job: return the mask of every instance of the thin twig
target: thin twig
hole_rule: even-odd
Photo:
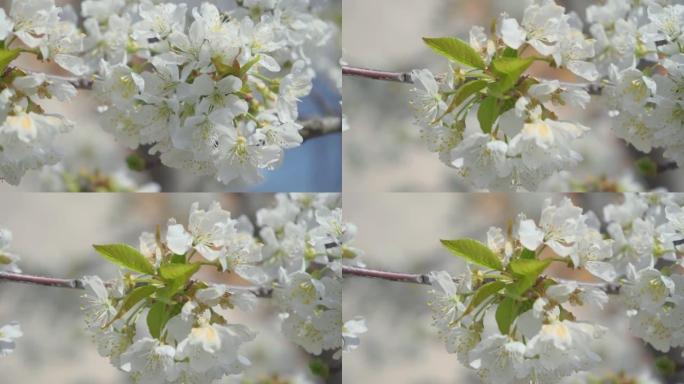
[[[343,266],[342,269],[343,276],[350,276],[366,278],[372,278],[397,282],[402,282],[426,285],[431,285],[430,277],[426,274],[413,274],[389,272],[348,266]]]
[[[65,279],[30,275],[4,272],[0,272],[0,282],[7,282],[20,283],[40,286],[64,288],[83,290],[87,288],[83,280],[79,279]],[[269,298],[272,294],[272,289],[267,287],[228,286],[231,290],[248,290],[258,297]]]
[[[65,288],[78,289],[85,289],[85,285],[83,281],[78,279],[65,279],[19,274],[4,272],[0,272],[0,281],[6,281],[34,285]]]
[[[342,68],[343,75],[348,76],[359,77],[374,80],[389,81],[407,84],[413,84],[414,80],[411,72],[393,72],[381,70],[377,70],[344,65]],[[572,83],[560,82],[561,86],[576,87],[583,87],[590,95],[601,95],[603,88],[603,86],[599,84],[589,83]],[[439,79],[442,77],[438,76],[436,77]]]
[[[414,82],[411,72],[394,72],[379,70],[375,70],[345,65],[341,67],[343,75],[348,76],[352,76],[366,78],[376,80],[390,81],[402,83],[413,84]]]
[[[345,276],[378,279],[393,282],[397,282],[410,283],[424,285],[433,285],[429,274],[413,274],[390,272],[363,268],[347,266],[342,266],[342,275]],[[616,284],[602,283],[595,283],[574,281],[552,278],[556,281],[566,283],[576,283],[578,286],[601,289],[608,294],[619,294],[620,286]],[[453,280],[458,283],[458,278]]]

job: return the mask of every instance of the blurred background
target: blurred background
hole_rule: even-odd
[[[116,182],[131,189],[154,190],[159,187],[164,191],[226,191],[226,187],[209,176],[197,177],[185,172],[161,166],[145,172],[134,172],[127,169],[126,158],[132,153],[125,146],[116,142],[114,137],[101,129],[98,120],[97,105],[88,91],[81,91],[75,99],[67,103],[49,102],[43,103],[47,113],[59,113],[75,123],[75,128],[69,134],[59,136],[57,144],[65,156],[64,160],[57,168],[29,172],[18,188],[0,182],[0,191],[61,191],[63,187],[59,175],[65,171],[74,175],[85,174],[92,177],[96,175],[112,177]],[[308,192],[335,192],[341,190],[341,134],[337,133],[309,140],[300,147],[287,151],[282,165],[278,170],[264,172],[265,180],[262,184],[249,188],[248,192],[278,192],[285,191]],[[317,74],[311,94],[300,102],[300,120],[326,116],[339,116],[341,112],[340,99],[341,75],[339,65],[341,53],[340,37],[341,21],[341,0],[311,0],[312,5],[320,8],[325,19],[330,21],[336,30],[328,45],[312,51],[311,58]],[[24,55],[16,62],[20,68],[60,75],[69,76],[55,65],[44,65]],[[80,14],[80,0],[55,0],[59,6],[71,6],[76,15]],[[165,0],[174,3],[186,3],[190,9],[201,4],[203,0]],[[221,9],[231,9],[232,0],[212,0]],[[1,7],[8,11],[13,0],[0,0]]]
[[[116,276],[117,268],[100,257],[93,251],[92,244],[124,242],[137,247],[139,235],[144,231],[153,232],[157,224],[165,225],[168,218],[174,218],[186,225],[191,204],[197,200],[204,209],[213,201],[217,201],[236,218],[244,214],[252,219],[259,208],[270,206],[275,202],[272,194],[226,194],[222,195],[200,194],[87,194],[9,194],[0,199],[0,227],[12,230],[14,237],[10,251],[21,256],[20,267],[23,273],[65,278],[79,278],[85,275],[100,275],[104,280]],[[0,359],[1,384],[51,383],[56,384],[121,384],[131,382],[96,351],[96,346],[84,330],[84,319],[80,308],[84,291],[0,282],[0,326],[17,320],[25,335],[19,339],[14,353]],[[217,383],[222,384],[301,384],[322,382],[308,374],[310,357],[281,334],[275,306],[267,299],[260,299],[255,312],[245,313],[235,310],[235,322],[244,324],[258,333],[255,340],[244,345],[243,354],[253,362],[243,378],[233,377]],[[201,269],[200,275],[204,280],[231,284],[245,284],[236,277]],[[332,372],[328,383],[339,383],[341,379],[341,362],[326,358]]]
[[[457,180],[454,169],[448,168],[439,161],[437,154],[430,153],[420,140],[417,126],[413,125],[413,118],[409,104],[411,85],[345,77],[343,90],[344,110],[350,130],[344,134],[344,156],[343,173],[345,180],[344,191],[407,191],[440,192],[467,190],[467,186]],[[527,1],[491,0],[470,1],[466,0],[343,0],[344,25],[342,41],[344,63],[354,66],[402,72],[426,67],[436,74],[448,71],[447,61],[430,50],[422,41],[422,37],[456,36],[467,39],[470,28],[476,25],[487,26],[503,11],[520,19]],[[643,177],[633,163],[643,156],[610,132],[611,120],[608,116],[608,110],[597,101],[585,111],[570,109],[560,110],[559,117],[578,119],[593,130],[574,146],[586,160],[576,169],[557,176],[540,186],[539,191],[556,192],[578,191],[578,186],[586,187],[590,190],[630,190],[663,187],[673,191],[684,190],[684,170],[670,171],[655,177]],[[577,13],[584,20],[586,7],[599,1],[583,0],[557,0],[556,2]],[[533,66],[531,70],[545,78],[556,78],[559,73],[545,73],[543,68]],[[650,155],[657,163],[664,163],[659,152]],[[563,81],[578,81],[568,73],[561,76]]]
[[[489,226],[504,227],[521,212],[538,221],[543,199],[550,197],[559,202],[563,195],[539,194],[369,194],[346,193],[344,203],[345,219],[358,225],[357,246],[365,251],[364,260],[368,268],[407,273],[426,273],[433,271],[445,270],[456,277],[464,271],[465,264],[442,247],[438,239],[454,239],[468,237],[484,241]],[[344,355],[344,383],[444,384],[449,383],[480,383],[471,371],[462,366],[454,355],[448,354],[432,323],[431,312],[427,306],[429,286],[356,278],[346,278],[343,296],[344,319],[365,315],[369,331],[362,335],[359,349]],[[627,318],[617,306],[609,305],[601,312],[574,309],[578,319],[593,320],[611,329],[598,349],[603,361],[596,374],[625,372],[631,376],[651,377],[655,381],[595,381],[603,384],[626,383],[643,384],[660,382],[654,372],[655,368],[653,356],[643,343],[627,334]],[[602,207],[610,203],[619,202],[621,198],[618,194],[599,193],[570,195],[574,203],[602,217]],[[563,268],[559,269],[555,264],[550,274],[568,279],[590,280],[590,276]],[[682,352],[678,350],[671,353],[677,359]],[[578,383],[571,380],[564,384]]]

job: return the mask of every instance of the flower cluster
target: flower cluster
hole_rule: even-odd
[[[56,97],[63,101],[70,99],[76,92],[70,84],[56,80],[49,80],[42,74],[29,75],[15,68],[9,76],[4,78],[0,86],[0,118],[3,122],[0,128],[0,179],[16,186],[28,170],[37,170],[46,165],[55,165],[60,159],[61,155],[55,147],[54,142],[58,135],[68,132],[73,125],[60,115],[46,115],[38,103],[41,99]]]
[[[282,311],[283,322],[282,331],[291,340],[313,354],[319,354],[324,350],[349,349],[349,345],[343,340],[342,307],[342,265],[352,263],[362,253],[352,245],[356,230],[354,225],[343,221],[338,195],[277,195],[278,203],[274,209],[263,209],[257,212],[257,223],[260,228],[259,235],[264,243],[263,254],[264,258],[263,269],[274,283],[274,299]]]
[[[596,38],[600,54],[595,58],[602,75],[608,78],[609,84],[607,91],[613,112],[617,117],[613,129],[616,134],[639,150],[648,153],[654,148],[665,148],[664,156],[677,162],[680,166],[684,164],[684,136],[682,132],[684,127],[684,34],[682,29],[684,24],[684,5],[678,4],[667,5],[652,1],[636,3],[623,0],[615,0],[600,6],[592,6],[587,11],[588,20],[593,23],[591,29],[592,35]]]
[[[577,372],[588,371],[601,362],[596,345],[606,330],[601,325],[576,319],[572,306],[588,305],[602,309],[609,300],[607,292],[618,293],[614,298],[627,309],[631,333],[663,352],[684,345],[684,278],[675,267],[681,265],[682,244],[684,239],[684,199],[676,194],[625,194],[623,203],[607,205],[604,209],[606,233],[601,233],[599,219],[591,212],[584,212],[566,198],[558,204],[546,200],[538,224],[521,214],[505,236],[502,228],[489,228],[486,244],[470,239],[441,241],[450,251],[468,262],[468,271],[456,280],[446,272],[433,272],[430,276],[432,298],[428,304],[433,312],[434,324],[450,353],[455,353],[463,364],[474,369],[485,382],[498,383],[534,382],[554,383]],[[599,284],[560,280],[544,273],[554,261],[588,272],[604,282]]]
[[[157,286],[153,283],[135,288],[135,282],[129,274],[107,285],[95,275],[83,279],[92,292],[84,309],[87,315],[86,321],[101,354],[110,358],[112,364],[131,375],[135,382],[144,383],[184,382],[192,383],[209,382],[227,375],[240,373],[250,362],[238,352],[242,344],[253,339],[255,335],[244,325],[229,323],[232,308],[237,307],[244,310],[253,309],[255,298],[250,292],[234,290],[220,284],[195,283],[191,289],[185,290],[172,284],[165,286]],[[152,305],[148,305],[148,301],[155,301]]]
[[[12,233],[5,229],[0,229],[0,272],[6,272],[19,273],[21,271],[16,264],[19,259],[19,256],[13,254],[8,251],[12,238]],[[13,352],[15,345],[15,340],[23,335],[20,325],[16,322],[0,327],[0,357],[5,356]]]
[[[166,230],[141,234],[139,249],[120,244],[95,247],[105,258],[138,274],[124,273],[117,279],[105,283],[98,277],[83,278],[91,291],[85,306],[88,327],[92,332],[101,354],[139,383],[186,382],[207,382],[241,372],[250,361],[239,353],[240,345],[254,339],[255,334],[244,325],[231,323],[232,309],[254,310],[256,296],[269,294],[280,311],[283,334],[311,354],[319,355],[325,350],[340,350],[349,347],[343,342],[341,264],[351,262],[359,252],[351,244],[356,229],[342,221],[339,195],[277,195],[277,205],[271,209],[262,209],[257,212],[257,229],[246,216],[235,219],[216,202],[205,211],[193,203],[187,226],[169,220]],[[218,271],[232,273],[253,284],[256,290],[203,282],[194,278],[201,266],[215,267]]]
[[[238,2],[237,8],[222,13],[212,2],[193,9],[190,20],[186,4],[154,3],[149,0],[132,2],[90,1],[84,2],[83,12],[87,32],[86,59],[98,75],[94,86],[101,102],[103,126],[122,143],[131,148],[150,145],[150,154],[159,154],[162,164],[202,175],[212,175],[225,184],[243,186],[257,184],[262,178],[260,170],[276,168],[282,161],[285,150],[302,144],[297,105],[298,100],[310,93],[314,73],[304,49],[314,43],[324,45],[331,33],[329,25],[309,12],[309,1]]]
[[[594,41],[584,36],[580,20],[573,14],[568,14],[552,0],[537,0],[527,7],[521,22],[503,15],[497,19],[492,35],[487,35],[483,27],[475,27],[471,30],[469,43],[454,38],[424,39],[429,46],[456,64],[446,76],[436,77],[428,70],[415,71],[413,77],[421,88],[414,89],[416,96],[412,101],[422,136],[430,151],[438,153],[442,162],[458,170],[459,175],[476,188],[517,189],[533,190],[545,179],[556,172],[576,165],[582,158],[572,147],[572,143],[590,129],[578,123],[560,120],[553,108],[565,105],[584,108],[591,98],[581,86],[562,84],[558,81],[538,79],[524,73],[534,61],[545,62],[552,66],[566,69],[590,81],[598,79],[598,72],[591,60],[595,53]],[[476,116],[479,126],[471,123],[470,115]]]
[[[46,165],[53,165],[59,161],[60,156],[53,143],[58,135],[67,132],[71,127],[71,123],[61,116],[46,114],[40,104],[41,100],[56,98],[60,102],[68,101],[76,95],[76,89],[66,81],[49,78],[44,74],[30,74],[17,68],[9,67],[10,63],[22,53],[32,54],[45,61],[53,61],[65,69],[75,74],[80,75],[85,73],[85,65],[77,55],[82,50],[83,38],[74,23],[61,18],[62,9],[54,5],[54,0],[29,0],[27,1],[13,1],[8,15],[0,8],[0,71],[2,75],[0,82],[0,179],[16,185],[28,170],[37,170]]]
[[[659,351],[665,352],[674,347],[684,346],[684,277],[676,271],[675,266],[682,265],[682,247],[678,246],[684,238],[684,200],[682,196],[670,194],[653,194],[651,195],[626,195],[624,202],[605,207],[604,212],[605,219],[608,223],[607,231],[614,242],[614,256],[609,260],[615,267],[621,284],[620,297],[626,307],[632,333],[647,342]]]

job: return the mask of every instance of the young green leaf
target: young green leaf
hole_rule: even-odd
[[[175,254],[172,256],[171,257],[170,262],[174,264],[185,264],[186,260],[186,259],[185,255],[181,255]]]
[[[166,286],[158,290],[156,297],[160,300],[165,302],[170,303],[175,294],[179,292],[186,284],[192,276],[196,273],[200,266],[200,264],[165,264],[160,267],[160,275],[166,282]]]
[[[146,257],[137,250],[125,244],[111,244],[109,245],[93,245],[94,249],[106,259],[113,263],[131,270],[137,272],[150,275],[154,275],[154,266],[148,261]]]
[[[122,309],[126,312],[132,308],[138,303],[143,300],[155,293],[158,288],[152,285],[144,285],[134,289],[127,295],[123,305]]]
[[[435,119],[435,123],[443,118],[450,113],[460,105],[467,99],[474,94],[485,88],[488,83],[484,80],[476,80],[467,82],[460,87],[457,91],[449,106],[442,116]]]
[[[518,56],[518,51],[515,49],[508,47],[506,47],[502,53],[502,57],[517,58]]]
[[[133,289],[126,297],[124,303],[117,313],[103,328],[107,328],[117,320],[121,318],[131,309],[138,303],[148,297],[152,295],[157,289],[157,287],[150,285],[146,285]]]
[[[495,318],[499,329],[502,334],[508,334],[511,326],[518,314],[518,303],[513,299],[508,297],[504,298],[498,306],[495,314]]]
[[[479,107],[477,114],[478,120],[480,124],[481,128],[484,133],[490,133],[493,125],[499,115],[499,110],[497,98],[492,96],[487,96],[482,102]]]
[[[150,333],[154,338],[159,339],[165,326],[169,319],[169,314],[166,309],[166,305],[162,302],[156,302],[150,309],[146,320]]]
[[[522,295],[536,283],[537,279],[550,264],[551,260],[547,259],[543,260],[529,259],[518,259],[510,262],[509,265],[510,271],[517,276],[516,282],[507,286],[506,289],[513,296],[518,297]]]
[[[527,249],[523,249],[520,256],[521,259],[536,259],[536,255],[534,251]]]
[[[196,273],[200,269],[200,264],[194,263],[189,264],[167,264],[161,265],[159,269],[160,275],[163,279],[168,281],[177,280],[182,280],[183,284],[188,281],[190,277]]]
[[[314,359],[309,363],[309,367],[312,374],[321,378],[327,380],[330,375],[330,371],[329,367],[327,363],[321,359]]]
[[[20,49],[10,49],[12,50],[4,49],[0,49],[0,73],[4,73],[9,64],[18,57],[20,53]]]
[[[449,60],[463,64],[470,67],[481,69],[485,69],[485,63],[479,54],[467,43],[457,38],[448,37],[444,38],[423,38],[425,43],[436,52],[448,58]]]
[[[500,57],[492,61],[491,66],[492,71],[499,77],[499,81],[489,84],[488,88],[491,93],[498,96],[502,95],[513,87],[521,76],[529,67],[534,62],[534,58],[522,58]]]
[[[486,267],[497,270],[502,270],[503,268],[500,258],[485,245],[473,239],[460,239],[458,240],[441,240],[442,244],[455,255],[463,258],[470,262]]]
[[[493,59],[491,63],[491,68],[494,73],[501,76],[506,75],[512,76],[516,80],[524,73],[535,60],[534,58],[529,57],[525,58],[505,57]]]
[[[519,276],[528,276],[536,278],[549,266],[552,260],[548,259],[541,260],[531,259],[518,259],[510,261],[509,265],[510,271]]]
[[[505,287],[505,283],[500,281],[495,281],[482,285],[474,294],[468,306],[464,312],[459,318],[459,320],[470,313],[481,304],[488,298],[498,292]]]

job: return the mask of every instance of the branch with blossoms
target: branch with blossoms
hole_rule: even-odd
[[[476,189],[537,190],[541,182],[562,171],[574,168],[583,159],[573,145],[591,129],[574,119],[564,120],[558,116],[558,107],[566,106],[584,109],[595,95],[600,95],[610,116],[616,119],[613,130],[617,136],[646,154],[655,148],[664,148],[664,157],[680,166],[684,160],[684,121],[683,116],[684,94],[680,85],[684,79],[684,4],[660,5],[648,2],[629,3],[616,1],[588,7],[586,14],[591,36],[585,35],[580,18],[551,0],[530,2],[521,21],[503,14],[494,20],[491,28],[473,27],[467,40],[451,37],[423,37],[426,45],[449,62],[449,72],[438,77],[426,69],[404,72],[393,72],[347,66],[342,69],[344,75],[416,85],[411,102],[423,141],[431,152],[438,153],[441,161],[455,170],[459,177]],[[534,63],[553,69],[564,69],[589,83],[568,83],[537,77],[528,70]],[[476,129],[465,129],[468,116],[477,121]]]
[[[342,70],[343,76],[358,77],[373,80],[387,81],[408,84],[415,84],[416,80],[414,76],[418,70],[412,70],[408,72],[395,72],[383,70],[370,69],[348,65],[343,65]],[[600,84],[588,83],[579,84],[575,83],[560,83],[567,86],[571,85],[575,86],[579,85],[584,87],[589,94],[594,95],[600,95],[603,87]],[[436,79],[444,79],[444,76],[436,76]]]
[[[523,382],[556,383],[578,372],[587,373],[601,363],[598,351],[607,329],[595,321],[580,319],[574,308],[579,306],[602,310],[609,301],[625,310],[631,333],[662,353],[684,346],[684,317],[680,316],[684,308],[684,276],[681,272],[684,258],[684,200],[677,194],[624,194],[622,203],[606,205],[603,210],[605,225],[601,225],[594,212],[585,212],[566,197],[558,204],[549,199],[544,202],[538,223],[520,213],[507,229],[492,227],[487,232],[485,241],[464,238],[440,240],[445,249],[466,263],[466,271],[458,276],[442,271],[419,274],[397,273],[343,265],[342,276],[376,279],[429,286],[430,299],[428,305],[433,315],[433,323],[448,352],[456,354],[463,366],[473,369],[485,383],[510,383]],[[561,279],[553,276],[558,267],[568,268],[593,276],[594,282]],[[664,355],[659,361],[668,360]]]
[[[354,348],[356,320],[343,324],[341,311],[342,289],[341,264],[355,258],[359,251],[352,246],[355,227],[342,221],[339,194],[295,195],[276,195],[277,205],[257,210],[255,226],[247,217],[233,218],[215,202],[206,211],[195,204],[191,206],[187,227],[170,218],[164,230],[158,226],[155,232],[142,234],[137,247],[121,244],[94,245],[97,253],[120,270],[118,277],[106,282],[96,276],[87,276],[80,279],[62,279],[22,274],[16,264],[18,258],[7,251],[11,238],[7,230],[0,233],[0,282],[13,282],[86,291],[85,300],[86,327],[98,344],[98,351],[116,367],[128,373],[135,382],[211,382],[222,377],[241,373],[250,362],[240,352],[241,346],[257,337],[246,325],[234,323],[234,311],[254,311],[257,297],[267,298],[277,307],[283,335],[312,355],[333,355],[338,360],[343,350]],[[203,266],[250,282],[250,286],[236,286],[205,281],[198,273]]]
[[[286,150],[300,146],[307,139],[341,131],[341,118],[300,121],[298,102],[310,93],[315,75],[309,55],[312,48],[326,44],[333,33],[333,25],[317,16],[307,0],[293,4],[276,2],[268,5],[238,2],[229,9],[221,9],[208,1],[191,10],[187,5],[143,0],[112,2],[105,0],[87,0],[82,4],[83,30],[62,16],[62,9],[51,0],[14,0],[7,13],[0,9],[0,74],[0,147],[16,149],[0,152],[0,179],[17,185],[27,170],[56,164],[61,158],[53,146],[54,138],[70,130],[73,124],[59,115],[47,114],[38,102],[43,99],[71,100],[79,90],[91,90],[96,98],[102,127],[121,144],[132,149],[144,146],[166,166],[195,174],[212,176],[226,185],[255,185],[263,180],[262,171],[275,169],[282,163]],[[53,62],[75,76],[65,77],[25,71],[14,64],[19,55],[31,55],[42,62]]]
[[[0,282],[9,282],[33,285],[39,286],[65,288],[81,290],[86,290],[87,285],[84,279],[66,279],[42,276],[28,275],[21,273],[0,272]],[[228,290],[245,291],[250,292],[257,297],[266,298],[271,297],[272,293],[272,288],[241,286],[226,286]],[[194,284],[194,280],[190,280],[187,284]],[[111,285],[111,283],[105,283],[105,287]],[[138,286],[145,286],[148,284],[142,283]]]

